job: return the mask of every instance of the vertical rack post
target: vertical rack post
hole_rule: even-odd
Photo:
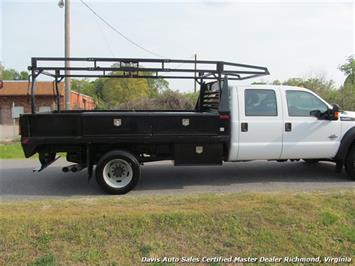
[[[197,54],[195,54],[194,57],[195,61],[194,66],[194,93],[196,93],[197,87],[196,89],[197,85],[196,75],[197,65],[197,61],[196,63],[197,59]]]
[[[36,66],[37,68],[37,63],[35,59],[33,58],[32,57],[31,68],[31,101],[31,113],[34,114],[35,112],[35,87],[36,73],[34,69]]]
[[[59,82],[57,74],[58,74],[60,73],[56,73],[55,82],[56,98],[57,111],[60,111],[60,97],[58,85]]]

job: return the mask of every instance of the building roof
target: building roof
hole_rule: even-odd
[[[30,94],[31,93],[31,89],[30,85],[27,80],[26,82],[25,80],[20,81],[14,80],[16,81],[10,81],[7,80],[3,81],[3,86],[0,90],[0,96],[26,96]],[[35,95],[38,96],[53,96],[55,93],[55,87],[53,82],[49,81],[37,81],[35,84]],[[64,97],[64,83],[60,82],[58,85],[60,95]]]

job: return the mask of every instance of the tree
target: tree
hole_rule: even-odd
[[[98,109],[115,109],[123,103],[136,100],[137,99],[145,99],[155,97],[169,88],[169,83],[163,79],[153,79],[149,78],[145,79],[141,78],[99,78],[91,82],[89,79],[76,80],[72,80],[72,90],[91,96],[94,100]],[[122,75],[122,72],[115,72],[110,74]],[[144,75],[153,75],[150,73],[145,71]]]
[[[109,78],[103,80],[103,85],[101,93],[103,102],[107,103],[107,107],[110,109],[116,108],[122,103],[140,98],[149,98],[149,94],[150,96],[148,81],[145,79],[138,79],[134,78],[122,79]]]
[[[23,71],[19,72],[13,69],[6,69],[1,63],[0,66],[0,80],[27,80],[28,78],[28,73],[25,71]]]
[[[348,76],[354,74],[355,74],[355,61],[353,56],[350,56],[346,59],[346,63],[342,64],[344,65],[339,66],[339,68],[344,74]]]
[[[195,106],[197,98],[197,93],[182,93],[168,89],[161,92],[154,97],[148,98],[140,98],[128,101],[123,103],[119,105],[119,109],[125,109],[130,110],[134,109],[139,110],[193,110]]]
[[[338,68],[348,77],[345,80],[344,85],[340,88],[341,100],[341,105],[344,109],[353,110],[355,111],[355,61],[353,57],[354,56],[351,56],[347,58],[346,63],[345,63]]]
[[[333,80],[328,80],[323,76],[319,76],[317,77],[313,77],[305,79],[299,78],[291,78],[287,80],[282,83],[284,85],[303,87],[309,89],[313,91],[319,95],[328,102],[331,103],[335,103],[340,104],[341,100],[340,99],[339,89],[338,91]]]
[[[169,89],[169,83],[167,80],[163,79],[158,79],[150,78],[152,79],[147,79],[149,88],[150,96],[152,97],[156,96],[160,93],[164,91]]]

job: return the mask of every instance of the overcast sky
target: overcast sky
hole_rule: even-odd
[[[155,1],[128,2],[118,1],[86,1],[93,9],[128,37],[148,49],[169,58],[188,59],[196,52],[199,59],[220,60],[267,66],[272,75],[262,79],[269,82],[276,79],[284,80],[290,77],[307,77],[311,75],[324,75],[335,80],[338,85],[342,83],[345,77],[337,68],[349,55],[354,54],[354,7],[352,1],[319,1],[311,3],[305,1],[281,2],[259,1],[220,2],[210,1],[159,2]],[[1,52],[0,59],[7,68],[14,68],[19,71],[26,69],[32,56],[64,56],[64,10],[58,7],[57,0],[47,1],[14,1],[0,0],[1,32]],[[132,45],[110,29],[100,21],[80,2],[71,0],[71,55],[79,57],[143,57],[152,58],[150,54]],[[187,90],[186,83],[173,82],[172,86],[177,89]]]

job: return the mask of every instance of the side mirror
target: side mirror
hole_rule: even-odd
[[[311,111],[310,112],[310,116],[316,117],[316,118],[320,119],[321,115],[321,111],[319,110],[313,110]]]
[[[340,106],[337,104],[332,104],[332,108],[333,106],[332,110],[338,112],[340,111]]]
[[[340,107],[340,106],[336,104],[332,104],[331,116],[331,120],[337,120],[339,119]]]

